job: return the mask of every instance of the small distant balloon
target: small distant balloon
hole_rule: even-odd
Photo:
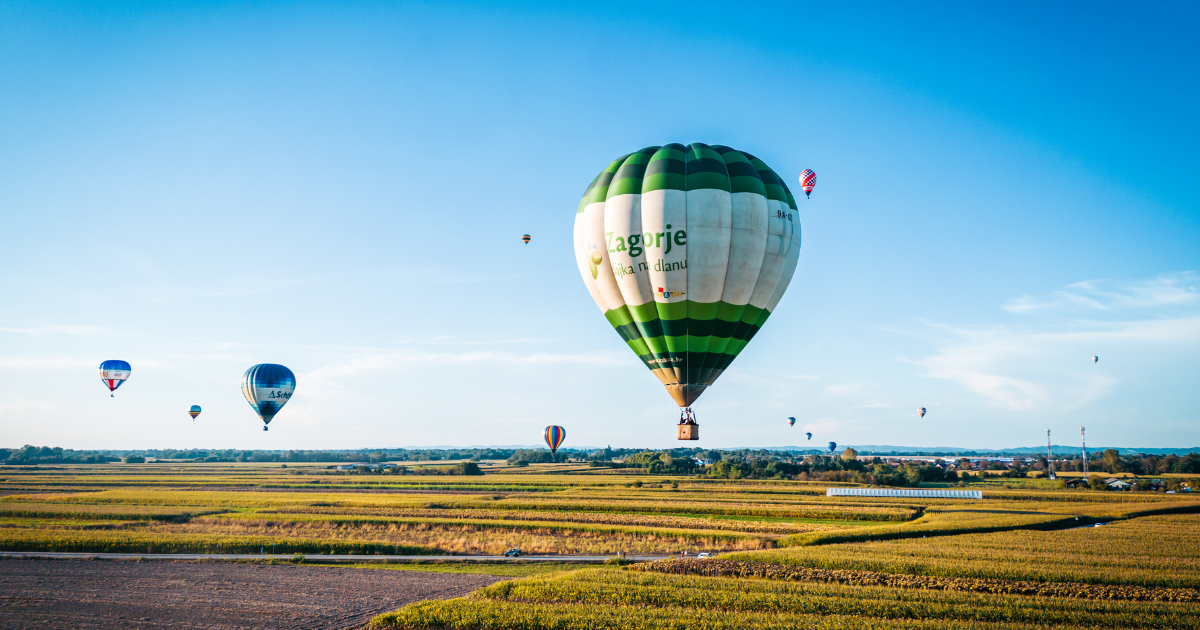
[[[550,448],[552,453],[556,453],[557,449],[565,439],[565,429],[560,426],[554,425],[545,428],[545,441]]]
[[[106,360],[99,366],[99,372],[103,383],[113,392],[126,380],[130,377],[131,371],[131,367],[128,362],[121,360]],[[109,397],[115,397],[111,392]]]
[[[201,407],[197,405],[192,405],[189,410],[188,413],[194,421],[201,412]]]
[[[1093,356],[1093,363],[1097,363],[1098,361],[1098,356]]]
[[[828,443],[828,448],[831,453],[834,452],[837,446],[837,443],[832,441]]]
[[[807,439],[810,440],[811,440],[812,437],[812,433],[810,432],[806,432]]]
[[[291,370],[284,366],[276,364],[259,364],[248,369],[244,375],[243,394],[251,406],[264,422],[263,430],[267,431],[267,426],[284,405],[290,400],[296,386],[296,380]]]
[[[788,418],[789,422],[789,426],[794,426],[794,425],[796,421],[795,417],[790,417]]]
[[[918,409],[918,412],[920,417],[924,417],[926,413],[926,408],[922,407]]]
[[[805,169],[799,176],[801,187],[806,194],[806,198],[808,198],[815,186],[816,180],[816,173],[810,169]]]
[[[527,246],[531,239],[531,237],[529,234],[525,234],[522,236],[522,240]]]

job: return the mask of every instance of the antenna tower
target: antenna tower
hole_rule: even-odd
[[[1081,426],[1080,429],[1082,449],[1082,455],[1083,469],[1085,481],[1089,481],[1088,468],[1088,460],[1086,446],[1085,427]]]
[[[1049,427],[1046,431],[1047,437],[1047,454],[1048,478],[1052,480],[1057,478],[1056,477],[1054,469],[1050,435],[1051,435]]]

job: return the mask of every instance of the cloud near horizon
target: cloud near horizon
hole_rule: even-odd
[[[1151,344],[1165,349],[1200,345],[1200,295],[1191,284],[1197,277],[1190,271],[1129,283],[1110,290],[1100,288],[1110,283],[1083,280],[1056,292],[1056,300],[1040,301],[1025,297],[1010,301],[1003,309],[1028,317],[1016,326],[1000,325],[965,327],[926,324],[932,332],[936,354],[907,362],[923,367],[925,377],[949,380],[985,397],[988,404],[1014,410],[1028,410],[1039,407],[1055,410],[1074,409],[1105,396],[1118,382],[1116,378],[1084,371],[1091,365],[1091,355],[1126,347],[1141,350]],[[1108,315],[1108,319],[1061,319],[1053,311],[1077,306]]]
[[[1002,308],[1008,312],[1022,314],[1045,310],[1079,307],[1091,310],[1106,311],[1187,305],[1196,303],[1200,298],[1200,292],[1196,290],[1197,274],[1193,270],[1159,275],[1149,279],[1119,284],[1113,289],[1104,288],[1115,283],[1104,280],[1086,280],[1073,283],[1055,292],[1053,298],[1039,299],[1026,295],[1009,301]]]

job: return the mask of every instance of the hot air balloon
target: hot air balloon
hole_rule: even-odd
[[[201,407],[197,405],[192,405],[189,410],[188,413],[193,420],[201,413]]]
[[[1093,362],[1096,363],[1098,362],[1098,356],[1093,356]]]
[[[809,169],[805,169],[800,175],[799,178],[802,190],[805,192],[807,199],[809,197],[812,191],[815,186],[816,178],[815,172]]]
[[[812,433],[810,432],[806,432],[806,436],[808,440],[811,440],[812,436]]]
[[[531,237],[529,234],[525,234],[522,236],[522,240],[527,246],[531,239]]]
[[[120,360],[107,360],[102,362],[99,368],[99,373],[103,383],[113,392],[126,380],[130,377],[131,371],[131,367],[128,362]],[[114,394],[110,393],[110,397],[114,397]]]
[[[560,426],[555,425],[546,427],[544,437],[545,441],[553,453],[556,453],[557,449],[565,439],[565,429]]]
[[[290,400],[296,385],[295,377],[291,370],[284,366],[275,364],[259,364],[248,369],[244,375],[243,393],[250,405],[264,422],[263,431],[268,430],[267,426],[284,405]]]
[[[698,440],[698,426],[690,406],[720,376],[770,316],[790,282],[798,260],[801,237],[794,198],[780,177],[756,156],[726,147],[692,143],[649,147],[615,160],[590,183],[579,205],[574,225],[574,247],[579,270],[591,297],[620,336],[664,386],[681,409],[678,439]]]
[[[789,422],[789,426],[794,426],[796,420],[794,417],[790,417],[788,418]]]
[[[834,452],[837,446],[836,442],[829,442],[828,444],[828,448],[831,453]]]
[[[920,417],[924,417],[926,413],[926,408],[922,407],[918,409],[918,412]]]

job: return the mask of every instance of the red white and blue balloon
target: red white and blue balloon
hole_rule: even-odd
[[[120,360],[106,360],[100,365],[99,369],[100,377],[105,385],[113,392],[126,380],[128,379],[131,373],[131,367],[128,362]],[[111,393],[109,397],[114,397]]]

